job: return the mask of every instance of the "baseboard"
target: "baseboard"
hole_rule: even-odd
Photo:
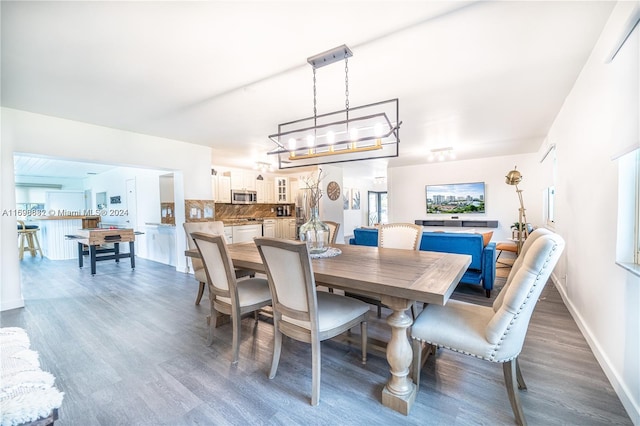
[[[632,395],[625,383],[611,366],[610,360],[583,320],[582,316],[577,311],[569,299],[566,293],[565,288],[560,285],[560,282],[553,273],[551,279],[555,286],[558,290],[564,303],[580,330],[608,379],[634,425],[640,425],[640,406],[639,402],[632,399]]]
[[[23,308],[24,306],[24,299],[22,298],[18,298],[20,299],[4,300],[0,303],[0,311],[6,311],[19,308]]]

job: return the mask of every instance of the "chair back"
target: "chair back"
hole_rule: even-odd
[[[331,221],[322,221],[327,225],[328,225],[330,230],[329,237],[329,243],[331,244],[335,244],[338,232],[340,225],[339,223]]]
[[[193,232],[191,236],[202,258],[209,286],[210,293],[215,295],[220,301],[238,306],[238,299],[235,274],[233,265],[226,246],[224,235],[218,235],[208,234],[201,232]]]
[[[506,283],[493,304],[494,315],[486,327],[485,334],[486,340],[495,345],[495,349],[491,356],[495,361],[508,360],[512,359],[520,353],[532,313],[543,289],[560,257],[565,245],[564,240],[558,235],[546,229],[540,228],[530,234],[513,266]]]
[[[196,249],[196,245],[190,235],[195,232],[200,232],[208,234],[220,235],[224,235],[224,225],[222,221],[212,221],[208,222],[186,222],[182,224],[186,234],[188,249]],[[201,260],[197,258],[191,258],[191,260],[194,271],[204,268],[204,266]]]
[[[391,248],[417,250],[419,246],[423,229],[422,226],[408,223],[396,223],[392,224],[385,224],[380,226],[378,234],[378,247],[385,248]]]
[[[297,325],[308,330],[318,330],[317,307],[317,297],[315,289],[315,283],[310,259],[306,243],[297,241],[263,237],[254,239],[266,269],[269,285],[271,290],[273,311],[275,320]]]

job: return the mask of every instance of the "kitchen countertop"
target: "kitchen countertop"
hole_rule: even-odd
[[[227,226],[249,225],[256,224],[263,224],[264,220],[293,219],[295,219],[295,216],[279,216],[275,217],[253,218],[244,218],[224,219],[220,219],[226,227]]]

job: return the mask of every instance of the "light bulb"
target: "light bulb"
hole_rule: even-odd
[[[335,134],[333,131],[329,131],[326,136],[327,140],[327,141],[329,144],[333,144],[335,141]]]
[[[354,141],[358,138],[358,129],[354,127],[352,129],[351,127],[349,134],[350,134],[350,138],[353,142]]]
[[[308,147],[313,147],[315,142],[315,139],[313,135],[308,135],[306,139],[307,139],[307,143]]]
[[[288,141],[289,150],[295,150],[296,148],[296,140],[294,138],[290,138]]]
[[[377,138],[381,137],[383,132],[382,124],[380,123],[376,123],[374,126],[374,133]]]

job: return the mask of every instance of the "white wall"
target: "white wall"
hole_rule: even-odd
[[[558,286],[565,301],[635,424],[640,424],[640,278],[615,265],[617,223],[618,163],[610,158],[624,147],[639,143],[640,137],[638,128],[639,114],[638,84],[640,53],[640,28],[636,30],[625,46],[625,51],[609,65],[602,61],[612,48],[634,3],[621,1],[616,7],[598,42],[550,130],[548,139],[557,145],[558,167],[556,229],[567,241],[564,259],[556,269],[556,276],[561,277]]]
[[[505,184],[505,175],[516,166],[523,176],[523,180],[519,187],[522,191],[528,222],[536,226],[542,226],[543,186],[540,171],[538,153],[532,154],[484,158],[485,159],[429,163],[421,165],[390,168],[388,174],[389,222],[413,222],[419,219],[451,219],[450,215],[426,215],[426,202],[425,185],[432,184],[463,183],[485,181],[485,214],[458,214],[459,219],[476,219],[497,220],[500,226],[494,230],[493,241],[505,240],[511,237],[511,225],[518,220],[519,202],[515,187]]]
[[[15,152],[57,157],[64,159],[145,168],[166,170],[177,175],[176,183],[183,186],[175,188],[176,200],[176,213],[181,212],[183,221],[183,206],[179,206],[177,197],[212,200],[212,191],[210,177],[211,148],[168,139],[145,135],[11,109],[2,107],[1,152],[0,162],[2,181],[0,182],[2,209],[15,209],[15,182],[13,162]],[[0,220],[0,280],[1,311],[23,306],[18,265],[16,217],[2,216]],[[182,226],[176,226],[176,253],[184,253],[186,241]],[[181,254],[176,260],[178,270],[186,271],[185,257]]]

